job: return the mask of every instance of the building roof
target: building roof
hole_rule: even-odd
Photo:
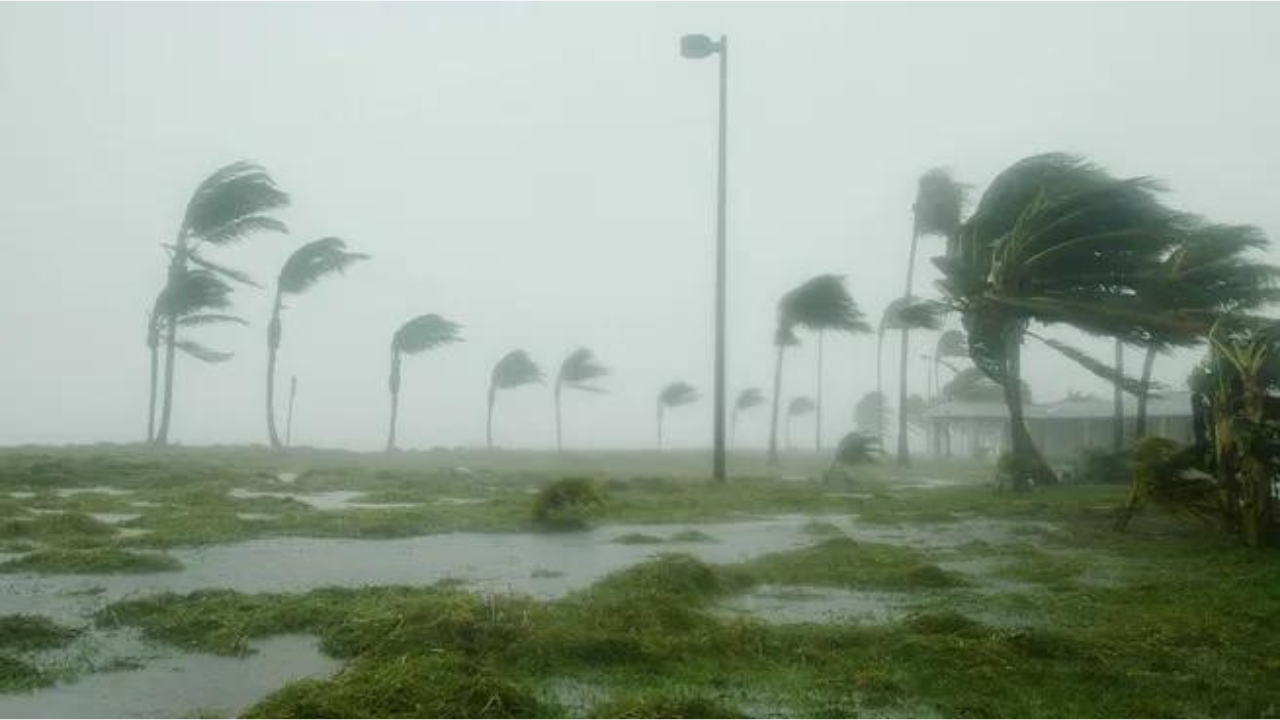
[[[1078,398],[1040,404],[1029,404],[1024,407],[1026,419],[1051,420],[1092,419],[1110,419],[1113,414],[1113,403],[1110,399],[1088,398]],[[923,415],[927,419],[1006,419],[1008,415],[1005,403],[948,401],[928,408]],[[1183,391],[1164,391],[1158,397],[1152,396],[1148,402],[1147,414],[1149,418],[1170,417],[1191,417],[1190,393]],[[1127,403],[1127,412],[1132,412],[1131,404]]]

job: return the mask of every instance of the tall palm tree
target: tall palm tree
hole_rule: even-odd
[[[894,329],[906,332],[913,330],[936,330],[940,329],[945,308],[935,301],[903,296],[893,301],[887,306],[881,318],[877,334],[877,392],[882,392],[882,374],[883,342],[886,331]],[[909,465],[909,444],[899,441],[897,458],[900,465]],[[907,438],[907,428],[900,411],[898,432],[899,438]],[[905,400],[901,395],[902,386],[900,382],[899,410],[904,406]]]
[[[348,252],[344,241],[335,237],[328,237],[307,243],[292,253],[280,269],[267,337],[268,355],[266,382],[266,416],[270,443],[274,450],[283,447],[276,427],[274,398],[277,357],[282,335],[281,314],[285,307],[284,302],[285,296],[303,294],[326,276],[344,272],[347,267],[370,256],[360,253]]]
[[[660,391],[657,401],[657,442],[659,451],[663,450],[663,424],[665,410],[690,404],[699,399],[700,395],[693,386],[686,382],[676,381],[668,384]]]
[[[878,433],[882,432],[886,423],[885,416],[888,412],[883,393],[872,391],[864,394],[856,404],[854,412],[854,422],[859,433],[879,438]]]
[[[731,418],[730,438],[730,443],[731,447],[736,446],[736,427],[739,414],[763,404],[766,400],[759,388],[751,387],[743,390],[737,395]]]
[[[821,415],[822,381],[822,332],[833,330],[854,333],[869,332],[870,328],[864,320],[863,315],[845,287],[843,276],[827,274],[813,277],[782,296],[778,306],[778,325],[774,335],[777,349],[769,457],[770,464],[777,464],[777,430],[779,397],[781,390],[781,369],[785,347],[800,343],[794,331],[799,327],[819,333],[817,412]],[[815,442],[820,448],[821,440],[821,424],[818,420]]]
[[[814,412],[817,406],[815,402],[807,397],[799,396],[794,398],[788,403],[787,410],[787,415],[785,427],[785,444],[788,449],[793,449],[791,438],[791,434],[792,422],[795,417],[812,413]]]
[[[545,375],[541,369],[524,350],[518,349],[510,352],[501,358],[495,365],[491,373],[491,380],[487,401],[486,445],[490,450],[493,446],[493,416],[498,389],[511,389],[532,384],[543,384]]]
[[[231,307],[231,287],[217,276],[206,270],[187,271],[175,285],[166,285],[158,294],[148,318],[147,341],[150,360],[147,442],[154,442],[160,347],[170,317],[175,317],[178,328],[224,323],[247,324],[241,317],[215,312]],[[212,350],[192,340],[175,335],[174,347],[203,362],[222,362],[231,358],[232,354]]]
[[[288,204],[289,196],[278,188],[265,169],[254,163],[243,161],[223,167],[204,180],[192,195],[173,243],[165,247],[171,256],[166,283],[169,287],[180,285],[193,266],[234,281],[253,285],[252,280],[243,273],[210,260],[204,254],[205,248],[231,245],[260,231],[286,232],[285,224],[268,214]],[[164,391],[160,425],[152,440],[157,444],[167,445],[171,422],[178,322],[176,313],[171,308],[164,318],[161,341],[165,348]]]
[[[1140,389],[1138,393],[1134,436],[1136,440],[1146,436],[1148,398],[1150,394],[1152,371],[1157,354],[1176,346],[1186,347],[1198,343],[1218,317],[1240,314],[1280,301],[1280,269],[1259,261],[1256,256],[1267,249],[1268,238],[1256,227],[1244,225],[1223,225],[1194,221],[1179,237],[1176,246],[1145,278],[1142,293],[1153,307],[1177,313],[1183,317],[1196,319],[1198,327],[1189,332],[1152,332],[1140,345],[1145,349]]]
[[[1117,179],[1095,166],[1069,155],[1049,154],[1023,159],[1000,174],[984,194],[974,214],[964,224],[949,254],[936,262],[945,274],[939,285],[952,304],[961,311],[974,364],[1003,387],[1009,414],[1016,489],[1057,482],[1056,475],[1044,460],[1026,428],[1021,391],[1021,347],[1029,322],[1065,323],[1090,333],[1133,340],[1146,336],[1154,327],[1181,324],[1177,318],[1153,314],[1140,293],[1143,275],[1161,259],[1172,243],[1178,218],[1156,199],[1157,184],[1146,178]]]
[[[963,331],[952,329],[944,332],[939,336],[935,345],[933,357],[934,386],[940,394],[941,385],[939,372],[941,367],[948,367],[954,373],[961,371],[947,361],[952,358],[968,358],[967,338]]]
[[[414,318],[400,327],[393,336],[391,344],[391,360],[389,380],[389,387],[391,399],[387,451],[396,450],[396,430],[397,426],[402,359],[404,355],[411,355],[461,341],[460,332],[461,326],[434,314],[426,314]]]
[[[948,249],[954,245],[960,229],[967,188],[964,184],[957,182],[946,168],[934,168],[925,173],[918,181],[916,198],[912,208],[913,220],[912,233],[903,300],[908,303],[913,301],[913,286],[918,244],[921,237],[936,235],[946,238]],[[900,329],[899,383],[898,404],[899,409],[906,407],[908,393],[908,364],[911,326],[904,324]],[[897,461],[900,466],[910,465],[906,414],[900,411],[898,417]]]
[[[562,362],[557,375],[553,393],[555,416],[557,452],[563,452],[562,431],[561,394],[564,388],[596,393],[602,393],[606,391],[591,382],[609,376],[610,370],[597,359],[592,351],[586,348],[579,348],[566,357]]]

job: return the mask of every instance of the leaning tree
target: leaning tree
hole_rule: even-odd
[[[596,393],[602,393],[606,391],[592,382],[608,376],[611,371],[599,361],[591,350],[586,348],[579,348],[566,357],[561,363],[555,382],[553,393],[555,416],[557,452],[563,452],[561,401],[562,390],[567,389]]]
[[[204,180],[191,197],[173,242],[164,246],[170,257],[166,287],[178,287],[194,269],[200,269],[229,280],[252,285],[253,281],[243,273],[215,262],[206,256],[207,249],[232,245],[260,231],[286,232],[285,224],[269,214],[287,205],[289,198],[262,167],[252,162],[242,161],[224,167]],[[162,407],[159,427],[152,441],[160,445],[167,444],[171,426],[176,351],[181,349],[177,342],[178,318],[176,308],[168,308],[159,323],[161,332],[156,342],[164,346],[165,358]]]
[[[816,332],[818,336],[818,369],[816,410],[818,414],[815,439],[817,445],[821,446],[821,415],[823,360],[822,337],[827,330],[853,333],[870,332],[870,328],[864,320],[863,315],[845,287],[843,276],[827,274],[814,277],[786,293],[779,302],[777,311],[778,323],[775,333],[776,358],[769,456],[770,464],[777,464],[777,429],[782,366],[785,348],[800,343],[794,331],[801,328]]]
[[[785,427],[785,444],[788,450],[793,449],[791,438],[791,432],[793,421],[796,417],[814,413],[817,406],[815,402],[809,398],[804,396],[799,396],[794,398],[788,403]]]
[[[691,404],[699,399],[700,395],[692,385],[683,381],[674,381],[663,387],[657,398],[657,447],[660,452],[663,448],[663,437],[664,417],[667,410]]]
[[[267,336],[268,354],[266,382],[266,413],[269,438],[272,448],[282,447],[275,420],[275,379],[278,353],[282,335],[281,313],[286,307],[284,303],[286,297],[301,295],[313,287],[324,277],[345,271],[347,267],[363,259],[368,259],[368,255],[347,251],[345,241],[335,237],[327,237],[307,243],[294,251],[284,263],[277,278],[277,284]]]
[[[491,449],[493,445],[493,421],[495,405],[498,391],[513,389],[527,385],[544,383],[544,374],[540,367],[532,360],[526,351],[518,349],[505,354],[495,365],[491,373],[491,379],[487,399],[486,446]]]
[[[461,341],[460,332],[461,326],[434,314],[427,314],[416,317],[402,325],[393,336],[391,344],[391,359],[389,379],[390,402],[390,415],[387,445],[387,451],[396,450],[396,434],[401,383],[401,367],[404,356],[417,354],[425,351]]]
[[[765,397],[759,388],[751,387],[743,390],[737,395],[731,416],[730,431],[730,446],[736,446],[736,428],[739,414],[759,406],[765,402]]]

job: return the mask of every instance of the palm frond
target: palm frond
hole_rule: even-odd
[[[557,375],[557,384],[579,390],[591,392],[606,392],[601,388],[586,383],[608,376],[610,372],[609,368],[600,363],[592,351],[586,348],[579,348],[566,357],[562,362]]]
[[[216,263],[205,258],[197,252],[192,252],[187,256],[190,262],[199,267],[239,283],[261,289],[261,285],[245,272]]]
[[[345,241],[335,237],[326,237],[306,244],[294,251],[285,262],[279,274],[278,286],[282,294],[299,294],[306,291],[326,275],[343,272],[349,266],[361,260],[367,259],[369,255],[347,251]]]
[[[882,428],[888,425],[890,412],[884,393],[876,391],[871,391],[864,394],[855,406],[854,419],[855,424],[861,432],[878,436]]]
[[[694,402],[701,397],[696,389],[688,383],[681,381],[675,381],[665,386],[659,394],[658,401],[660,406],[668,408],[686,405]]]
[[[800,326],[810,330],[834,330],[854,333],[870,332],[871,328],[867,325],[860,310],[845,286],[843,276],[827,274],[814,277],[785,294],[779,303],[778,310],[779,328]]]
[[[159,316],[175,315],[179,317],[203,313],[204,311],[225,309],[231,306],[230,296],[233,289],[220,278],[208,270],[191,270],[181,275],[180,279],[173,283],[166,284],[158,296],[154,305],[155,313]]]
[[[852,432],[845,435],[838,444],[835,456],[835,463],[846,465],[857,465],[874,463],[882,453],[879,439],[871,435],[859,432]]]
[[[493,388],[508,389],[530,384],[540,384],[544,382],[544,374],[540,367],[530,358],[526,351],[519,349],[510,352],[498,361],[491,372],[491,381]]]
[[[220,363],[231,359],[235,353],[214,350],[191,340],[180,339],[175,342],[175,347],[186,354],[203,362],[210,363]]]
[[[274,232],[284,234],[289,232],[287,225],[278,219],[265,215],[248,215],[211,229],[202,235],[200,239],[213,245],[221,246],[234,244],[257,232]]]
[[[934,356],[939,360],[950,357],[968,357],[968,339],[963,331],[952,329],[942,333],[936,342]]]
[[[278,187],[265,169],[253,162],[241,161],[223,167],[204,180],[192,195],[185,214],[182,229],[184,236],[219,244],[233,241],[244,236],[233,229],[244,219],[284,207],[289,203],[289,196]]]
[[[425,314],[417,317],[407,322],[398,329],[392,339],[392,351],[407,354],[416,354],[426,350],[461,341],[460,332],[461,326],[434,314]]]
[[[887,330],[939,330],[942,324],[943,317],[950,309],[936,301],[912,297],[902,297],[893,301],[886,307],[879,325],[878,332],[883,333]]]
[[[1088,371],[1092,374],[1113,384],[1119,383],[1125,392],[1136,397],[1142,395],[1144,391],[1150,396],[1159,396],[1154,390],[1158,388],[1158,383],[1152,383],[1148,386],[1144,386],[1140,379],[1123,374],[1116,368],[1067,343],[1051,338],[1045,338],[1037,334],[1028,332],[1027,335],[1034,338],[1068,358]]]
[[[238,316],[224,314],[208,313],[181,316],[177,324],[185,327],[206,325],[213,324],[238,324],[244,326],[250,324],[246,320]]]
[[[739,411],[744,411],[764,404],[766,398],[759,388],[751,387],[743,390],[738,394],[735,403],[735,409]]]
[[[923,175],[919,180],[916,200],[913,206],[916,233],[920,236],[934,234],[952,238],[958,233],[961,223],[968,187],[954,179],[947,168],[934,168]]]
[[[797,416],[812,413],[816,408],[815,402],[811,399],[805,396],[799,396],[794,398],[788,403],[787,412],[789,416]]]

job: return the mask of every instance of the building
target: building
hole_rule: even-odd
[[[1046,404],[1027,404],[1024,411],[1029,433],[1043,454],[1049,457],[1068,457],[1088,448],[1110,449],[1113,441],[1113,404],[1111,400],[1092,397],[1077,397]],[[930,450],[935,456],[995,457],[1005,450],[1009,442],[1008,413],[1004,403],[949,401],[929,407],[923,415]],[[1182,444],[1194,440],[1190,393],[1167,391],[1148,400],[1148,435],[1169,438]],[[1126,397],[1125,438],[1132,438],[1135,409],[1132,398]]]

